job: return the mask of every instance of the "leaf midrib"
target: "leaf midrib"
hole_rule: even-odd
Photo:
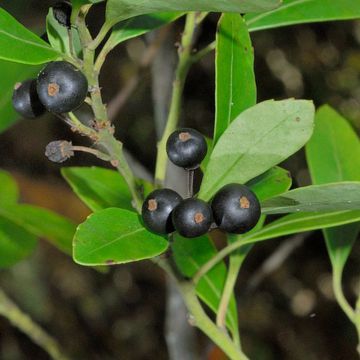
[[[82,261],[85,261],[86,258],[88,258],[88,256],[102,249],[114,244],[115,243],[121,240],[122,238],[134,235],[135,234],[140,232],[147,231],[143,228],[139,228],[131,232],[127,232],[127,233],[120,235],[122,236],[117,237],[113,240],[95,248],[85,254],[86,255],[81,256]]]
[[[312,0],[298,0],[294,2],[286,5],[280,6],[280,7],[275,9],[268,12],[263,13],[255,17],[254,17],[248,21],[247,20],[247,25],[249,26],[254,23],[255,23],[260,20],[269,16],[272,16],[275,12],[275,14],[281,12],[290,8],[304,3],[314,1]]]

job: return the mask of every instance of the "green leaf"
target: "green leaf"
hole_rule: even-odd
[[[0,268],[5,268],[10,267],[20,261],[29,256],[33,251],[37,244],[37,239],[31,234],[22,228],[7,219],[0,216]]]
[[[233,120],[243,111],[250,107],[255,105],[257,96],[254,69],[254,55],[251,40],[245,23],[240,14],[223,14],[219,21],[216,39],[216,107],[214,137],[214,145]]]
[[[275,10],[260,15],[254,14],[250,14],[245,17],[250,31],[254,31],[290,25],[314,22],[318,22],[338,20],[356,19],[360,18],[360,0],[283,0],[283,5]]]
[[[108,41],[108,46],[113,48],[120,43],[133,38],[144,34],[150,31],[163,26],[170,23],[174,21],[183,15],[183,13],[155,13],[153,14],[140,16],[129,19],[118,24],[113,27],[112,33]]]
[[[264,201],[261,205],[262,213],[267,214],[275,214],[297,212],[301,211],[306,212],[314,211],[315,212],[322,211],[326,212],[346,210],[355,210],[360,209],[360,182],[340,182],[331,184],[315,185],[299,188],[285,193],[281,195]]]
[[[59,57],[59,53],[50,47],[46,42],[26,28],[10,15],[4,9],[0,8],[0,59],[27,64],[42,64],[54,60]]]
[[[126,19],[140,15],[148,14],[158,12],[170,12],[175,11],[184,12],[195,11],[218,12],[233,12],[237,13],[260,12],[273,9],[280,5],[281,1],[279,0],[205,0],[129,0],[107,0],[106,20],[113,25],[117,22]]]
[[[348,122],[339,114],[329,106],[323,106],[316,112],[314,134],[306,146],[306,150],[307,160],[312,179],[314,184],[323,184],[331,182],[350,181],[360,181],[360,142],[359,138]]]
[[[210,200],[213,195],[223,186],[230,183],[245,183],[276,165],[298,151],[308,140],[312,134],[313,126],[314,108],[311,101],[289,99],[281,101],[266,101],[256,105],[240,114],[230,125],[218,141],[211,155],[201,187],[199,197],[205,200]]]
[[[0,207],[0,216],[8,220],[32,234],[38,237],[46,238],[48,240],[55,246],[62,251],[70,255],[72,251],[72,239],[76,229],[75,225],[67,219],[49,210],[34,206],[28,205],[15,205]]]
[[[35,77],[41,68],[37,66],[32,66],[0,60],[0,90],[1,94],[0,101],[0,132],[2,132],[17,121],[21,116],[14,111],[12,104],[12,97],[14,86],[17,82],[21,82],[26,79]]]
[[[185,276],[191,278],[201,266],[211,259],[218,252],[208,236],[204,236],[193,239],[186,239],[176,234],[172,247],[175,262],[181,273]],[[226,265],[222,262],[219,263],[203,276],[196,287],[197,294],[207,305],[212,310],[216,313],[220,302],[222,290],[224,286],[227,273]],[[237,321],[237,310],[234,296],[232,297],[227,315],[227,325],[232,333],[236,333],[238,328]]]
[[[17,184],[10,174],[4,171],[0,170],[0,185],[1,183],[0,192],[0,206],[5,206],[8,204],[15,204],[18,200],[19,196],[19,192]]]
[[[255,233],[254,233],[239,240],[243,245],[250,244],[270,239],[302,232],[321,229],[334,227],[359,221],[360,219],[360,210],[354,211],[343,211],[327,213],[324,212],[320,213],[296,213],[287,215],[271,223]]]
[[[79,225],[74,238],[74,249],[73,256],[76,263],[90,266],[120,264],[151,258],[164,252],[168,247],[168,241],[164,238],[149,232],[143,227],[137,214],[126,210],[114,208],[110,208],[95,213],[89,216],[85,222]]]
[[[313,136],[306,147],[306,152],[307,160],[312,180],[314,184],[322,184],[335,181],[360,181],[360,141],[357,135],[348,122],[339,114],[329,106],[323,106],[317,111],[316,116],[315,127]],[[324,230],[327,247],[333,268],[341,273],[344,267],[360,229],[360,223]]]
[[[52,47],[59,52],[65,54],[72,55],[70,49],[69,40],[69,36],[67,28],[59,23],[54,17],[52,8],[50,8],[46,19],[47,33],[49,41]],[[71,31],[73,44],[75,53],[78,55],[82,52],[79,36],[76,30]]]
[[[286,191],[291,187],[292,181],[290,174],[288,171],[280,167],[275,167],[260,175],[250,181],[246,184],[257,196],[260,201],[263,201],[267,199],[282,193]]]
[[[116,207],[133,210],[131,203],[132,199],[131,194],[123,177],[116,171],[98,167],[66,167],[61,170],[63,176],[70,185],[74,191],[79,197],[92,211],[96,211],[111,207]]]

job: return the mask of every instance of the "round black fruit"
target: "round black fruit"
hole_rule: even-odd
[[[57,20],[59,24],[68,28],[71,28],[71,20],[72,6],[70,2],[66,1],[58,1],[53,7],[53,14],[55,19]]]
[[[167,153],[170,160],[176,165],[183,168],[188,169],[193,169],[197,168],[205,157],[207,152],[207,144],[205,139],[203,135],[197,131],[193,129],[189,128],[183,128],[177,130],[171,134],[167,141],[166,148]]]
[[[85,100],[88,90],[88,83],[86,78],[83,73],[68,62],[60,61],[50,63],[39,73],[37,81],[37,90],[40,100],[49,111],[56,113],[65,113],[73,111],[81,105]]]
[[[172,214],[172,221],[174,226],[178,233],[184,237],[191,238],[203,235],[208,232],[213,221],[213,218],[211,208],[205,201],[198,199],[193,198],[189,198],[181,202],[174,210]]]
[[[42,103],[40,101],[36,89],[36,79],[30,79],[20,83],[16,83],[14,89],[12,99],[12,103],[14,108],[18,113],[24,117],[29,118],[34,118],[39,116],[43,114],[46,110]]]
[[[174,228],[171,219],[171,214],[173,210],[177,205],[181,203],[182,199],[180,195],[176,192],[170,189],[158,189],[160,190],[155,190],[148,195],[143,204],[142,209],[142,217],[144,224],[148,230],[160,234],[167,234],[173,232]]]
[[[261,214],[261,209],[259,201],[254,193],[246,186],[238,184],[228,184],[219,190],[214,197],[211,204],[215,221],[219,228],[229,233],[234,233],[238,234],[245,233],[252,229],[257,223]]]

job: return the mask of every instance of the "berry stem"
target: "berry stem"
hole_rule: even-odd
[[[194,183],[194,176],[195,170],[191,169],[192,170],[187,170],[187,182],[188,188],[188,198],[192,198],[194,193],[193,187]]]
[[[4,291],[0,289],[0,314],[6,318],[17,328],[25,334],[35,343],[47,352],[53,359],[58,360],[67,360],[68,358],[62,353],[58,344],[56,340],[49,335],[37,324],[26,314],[21,310],[18,307],[5,293]]]
[[[167,163],[166,144],[168,138],[175,130],[177,126],[179,118],[182,99],[182,95],[187,75],[191,65],[191,57],[192,47],[195,35],[196,25],[196,13],[187,13],[185,26],[178,52],[179,54],[179,61],[176,69],[171,101],[169,113],[166,126],[162,137],[158,144],[158,148],[156,164],[155,179],[158,184],[162,185],[164,182],[166,174]]]
[[[72,146],[72,150],[75,151],[77,151],[89,153],[95,156],[100,159],[104,160],[105,161],[110,161],[110,156],[98,150],[83,146]]]

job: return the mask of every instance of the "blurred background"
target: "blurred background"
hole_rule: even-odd
[[[168,359],[164,335],[166,280],[161,271],[148,261],[112,268],[104,274],[80,266],[45,242],[41,242],[33,256],[10,269],[0,271],[0,285],[16,303],[54,336],[74,359],[137,359]],[[289,239],[273,240],[256,245],[246,260],[236,288],[242,338],[245,352],[253,359],[346,360],[357,359],[355,331],[335,302],[331,287],[331,272],[321,231]],[[313,99],[317,107],[327,102],[349,119],[355,129],[360,133],[360,21],[349,21],[297,26],[253,33],[259,101],[271,98],[280,99],[290,97]],[[19,121],[0,135],[0,168],[11,172],[19,183],[22,201],[43,206],[67,216],[79,223],[89,214],[89,210],[74,196],[60,175],[60,166],[49,162],[44,155],[45,146],[51,141],[61,139],[72,140],[74,144],[87,144],[85,140],[73,134],[59,119],[46,115],[39,119]],[[124,43],[109,56],[101,76],[104,99],[109,104],[134,78],[138,78],[131,94],[114,114],[117,135],[132,155],[150,172],[154,169],[156,142],[152,88],[152,74],[165,84],[171,82],[165,72],[159,72],[156,67],[161,59],[156,60],[153,66],[140,69],[140,62],[151,35]],[[214,61],[212,53],[191,69],[185,90],[185,98],[182,111],[182,123],[196,128],[211,137],[214,115]],[[11,326],[6,319],[0,318],[0,360],[48,359],[47,355],[24,335]],[[1,0],[0,5],[25,25],[39,34],[44,33],[46,13],[54,1],[18,0]],[[344,288],[352,303],[359,289],[360,247],[357,241],[344,273]],[[303,153],[299,152],[282,166],[290,170],[296,186],[309,184],[309,178]],[[175,46],[182,30],[182,20],[164,30],[163,61],[175,61]],[[218,15],[210,15],[199,34],[197,49],[213,41]],[[64,166],[107,166],[89,155],[77,155]],[[200,334],[199,351],[203,358],[223,359]],[[101,24],[103,7],[97,6],[88,18],[94,32]]]

